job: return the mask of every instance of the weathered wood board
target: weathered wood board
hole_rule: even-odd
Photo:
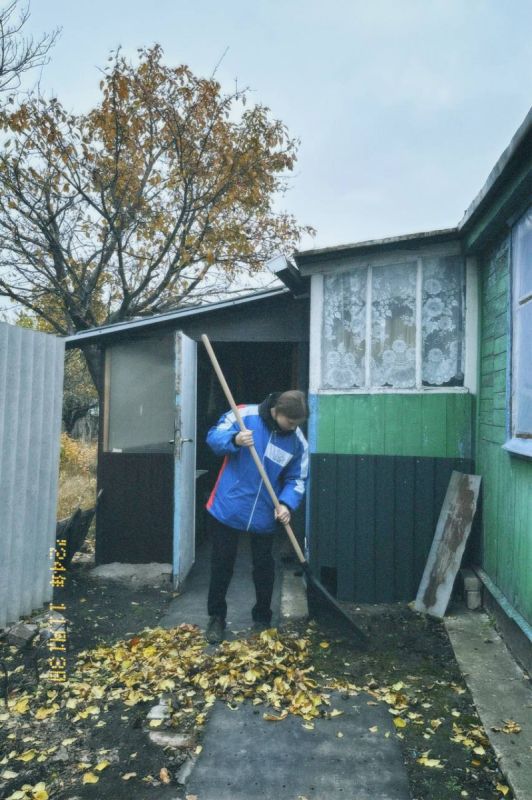
[[[481,477],[453,471],[451,477],[437,525],[436,530],[414,606],[416,610],[441,618],[444,616],[451,594],[455,578],[458,572],[477,506]]]

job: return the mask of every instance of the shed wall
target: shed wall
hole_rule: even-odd
[[[532,463],[528,460],[517,458],[501,448],[507,438],[507,409],[509,393],[510,307],[510,241],[507,237],[485,257],[481,272],[481,326],[477,469],[483,478],[483,524],[482,537],[484,570],[513,606],[528,622],[532,625]]]
[[[64,343],[56,337],[0,323],[0,543],[2,554],[0,561],[0,628],[40,607],[52,598],[50,548],[55,546],[56,507],[61,421]]]

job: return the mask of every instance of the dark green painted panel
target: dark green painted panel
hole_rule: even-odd
[[[310,539],[310,563],[315,575],[332,591],[336,587],[338,599],[356,602],[385,602],[410,601],[415,597],[431,545],[436,525],[452,470],[471,472],[471,460],[418,458],[395,456],[363,456],[340,454],[313,454],[311,458]]]
[[[375,456],[375,494],[373,500],[375,507],[375,522],[374,535],[376,564],[375,573],[375,587],[376,595],[380,602],[392,602],[397,599],[395,595],[394,576],[394,562],[396,557],[395,546],[395,482],[394,478],[395,464],[393,458],[384,456]],[[396,550],[400,550],[400,542]]]
[[[355,518],[353,514],[352,504],[347,502],[345,498],[350,498],[354,496],[356,483],[356,462],[352,459],[344,459],[337,463],[336,492],[336,527],[338,532],[336,549],[338,566],[337,575],[337,595],[339,599],[349,597],[352,593],[355,582],[356,547],[355,523]]]
[[[366,457],[362,456],[356,458],[356,483],[354,495],[355,543],[355,579],[351,594],[344,594],[341,599],[360,598],[366,598],[365,602],[372,603],[376,602],[375,585],[375,576],[377,565],[375,546],[373,533],[375,525],[375,505],[367,499],[375,497],[375,459],[370,456]]]
[[[333,453],[438,457],[471,457],[472,395],[465,393],[413,394],[337,395],[319,395],[316,399],[317,427],[317,451]]]
[[[414,569],[408,570],[404,569],[404,563],[414,565],[415,553],[415,545],[414,536],[401,536],[402,531],[415,531],[414,509],[415,475],[415,458],[402,458],[394,481],[395,499],[395,517],[394,522],[396,550],[394,560],[394,572],[395,600],[406,602],[416,595],[417,587],[413,583]]]

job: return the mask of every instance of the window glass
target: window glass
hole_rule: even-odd
[[[367,268],[364,268],[325,277],[323,317],[322,378],[324,386],[329,388],[344,387],[362,387],[365,382],[366,316]]]
[[[532,294],[532,208],[530,208],[515,229],[513,252],[514,250],[514,260],[517,268],[516,281],[516,300],[522,301]]]
[[[514,393],[512,411],[513,435],[519,438],[532,439],[532,360],[531,351],[532,331],[532,207],[521,219],[514,231],[513,247],[514,277],[514,298],[513,307],[514,319],[513,342],[513,383]]]
[[[336,389],[386,387],[404,389],[428,386],[463,385],[464,311],[464,279],[463,258],[458,255],[421,258],[389,265],[362,266],[324,277],[322,348],[322,387]],[[370,298],[370,341],[367,341],[368,314],[367,303],[368,294]],[[366,359],[369,355],[369,384],[366,383]],[[416,371],[416,363],[421,363],[421,376]],[[417,319],[421,319],[421,333],[417,329]]]
[[[417,262],[404,264],[374,267],[372,271],[371,386],[388,386],[398,388],[414,388],[416,378],[416,300]]]
[[[175,413],[174,380],[174,335],[114,345],[106,351],[109,364],[107,372],[108,388],[108,444],[106,449],[115,452],[173,452],[174,424]]]
[[[530,343],[532,339],[532,299],[519,310],[519,331],[520,345],[517,352],[515,366],[518,379],[518,393],[516,406],[515,435],[519,437],[532,438],[532,358],[530,344],[526,347],[525,343]]]
[[[463,381],[463,296],[463,259],[459,256],[423,259],[422,322],[422,376],[424,385],[461,385]]]

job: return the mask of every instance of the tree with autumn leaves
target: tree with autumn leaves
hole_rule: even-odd
[[[272,119],[264,105],[247,106],[248,91],[224,92],[216,79],[197,78],[187,66],[165,66],[160,46],[140,50],[135,65],[117,51],[100,81],[101,101],[89,113],[77,115],[68,113],[58,100],[33,97],[2,113],[3,139],[0,151],[0,293],[42,320],[49,330],[66,335],[104,324],[160,313],[200,299],[212,287],[243,272],[259,272],[274,253],[292,251],[304,230],[291,215],[274,211],[274,200],[287,189],[287,176],[295,165],[297,144],[280,121]],[[90,349],[85,354],[95,385],[100,386],[99,361]]]

